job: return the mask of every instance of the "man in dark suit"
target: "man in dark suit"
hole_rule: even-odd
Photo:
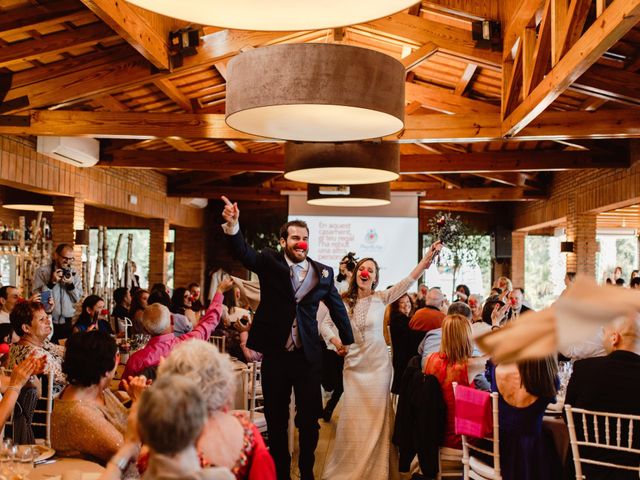
[[[613,321],[605,327],[603,345],[609,355],[584,359],[576,362],[567,389],[565,404],[577,408],[606,412],[640,415],[640,356],[636,352],[639,335],[638,324],[640,318]],[[638,458],[632,454],[602,449],[588,449],[580,446],[580,453],[587,458],[601,461],[627,464],[638,467]],[[609,469],[596,466],[582,464],[583,473],[590,480],[618,479],[638,479],[637,472]],[[639,448],[640,442],[639,432],[634,432],[634,448]],[[612,425],[610,438],[612,446],[616,443],[615,436],[616,427]],[[578,438],[582,437],[582,422],[576,422]],[[621,436],[625,445],[627,440],[624,430]]]
[[[290,460],[287,432],[291,391],[295,392],[296,410],[295,424],[299,430],[299,467],[302,480],[313,479],[314,454],[319,434],[318,419],[322,411],[322,401],[320,388],[322,351],[316,318],[319,302],[325,303],[338,330],[342,344],[346,346],[353,343],[353,336],[345,307],[335,287],[332,269],[307,257],[308,227],[303,221],[286,222],[280,229],[281,254],[269,248],[257,252],[247,244],[238,228],[239,210],[237,204],[222,196],[225,205],[222,215],[226,222],[223,229],[227,235],[233,255],[247,268],[259,275],[261,299],[250,330],[247,347],[263,353],[262,370],[262,383],[266,421],[268,428],[270,452],[274,459],[279,480],[290,479]]]
[[[509,294],[508,300],[511,306],[507,317],[509,320],[513,319],[517,319],[520,315],[531,309],[524,304],[524,289],[520,287],[513,289]]]

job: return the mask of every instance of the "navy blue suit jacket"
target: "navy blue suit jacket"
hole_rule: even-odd
[[[318,282],[296,305],[294,288],[291,283],[290,270],[283,254],[268,248],[258,252],[247,244],[241,232],[227,236],[231,247],[232,253],[245,267],[258,275],[260,284],[260,302],[254,318],[247,343],[248,348],[267,354],[285,351],[285,346],[289,338],[294,318],[298,319],[298,333],[305,356],[311,362],[321,362],[322,348],[318,332],[317,313],[320,300],[324,302],[328,308],[332,319],[338,330],[342,343],[346,345],[353,343],[353,336],[348,316],[343,302],[334,285],[334,276],[332,268],[307,258],[310,267],[316,270]]]

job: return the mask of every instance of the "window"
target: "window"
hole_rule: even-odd
[[[167,263],[168,261],[167,270],[167,286],[170,290],[174,290],[174,272],[175,252],[169,252],[167,255]],[[175,241],[176,233],[175,229],[169,229],[169,235],[168,242],[174,243],[174,250],[175,248]]]
[[[128,240],[128,236],[132,234],[131,253],[131,258],[136,264],[136,274],[139,278],[141,288],[148,288],[149,257],[150,251],[150,230],[146,229],[107,229],[107,241],[109,260],[109,265],[111,265],[120,235],[122,235],[121,240],[118,258],[118,263],[122,280],[124,282],[124,265],[127,259]],[[88,254],[90,278],[89,285],[93,285],[94,281],[97,255],[98,241],[98,229],[90,229],[90,242],[88,250]]]
[[[629,285],[630,278],[632,270],[638,269],[638,238],[633,230],[617,229],[609,230],[598,230],[596,238],[599,243],[600,248],[596,256],[596,278],[599,282],[604,283],[608,277],[615,282],[614,275],[616,267],[622,267],[622,274],[621,278],[625,281],[625,286]]]
[[[560,252],[560,243],[566,239],[562,236],[527,235],[525,239],[525,298],[534,310],[543,309],[555,301],[565,288],[564,280],[566,275],[566,254]]]
[[[452,251],[445,246],[441,252],[439,261],[434,262],[425,273],[424,280],[428,287],[440,287],[450,300],[456,286],[463,283],[468,286],[472,294],[476,293],[486,296],[490,290],[491,278],[490,237],[486,235],[473,235],[467,237],[467,248],[463,249],[456,257]],[[433,241],[430,235],[423,235],[423,255]]]

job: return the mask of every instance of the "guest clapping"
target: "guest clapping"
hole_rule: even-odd
[[[83,332],[96,329],[104,333],[111,334],[113,333],[112,327],[106,319],[100,317],[105,305],[104,300],[100,297],[96,295],[89,295],[84,300],[82,304],[82,310],[73,327],[73,333]]]

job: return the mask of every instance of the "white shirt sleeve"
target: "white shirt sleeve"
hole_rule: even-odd
[[[222,228],[225,234],[228,235],[234,235],[238,233],[239,229],[239,222],[238,222],[234,225],[230,225],[227,221],[227,223],[222,224]]]

